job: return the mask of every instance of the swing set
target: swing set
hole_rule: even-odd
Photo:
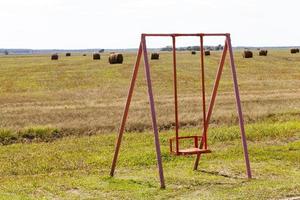
[[[146,43],[146,37],[172,37],[173,61],[173,74],[174,96],[175,124],[175,137],[170,138],[169,142],[170,144],[170,153],[176,155],[196,155],[196,158],[193,169],[197,171],[201,155],[207,153],[212,153],[208,148],[207,139],[207,134],[210,120],[215,102],[218,88],[222,73],[227,53],[228,53],[230,62],[233,82],[236,100],[237,114],[238,112],[240,130],[247,173],[248,178],[252,178],[246,138],[243,118],[236,72],[230,35],[229,33],[198,33],[194,34],[142,34],[133,73],[123,114],[117,140],[116,142],[114,155],[112,163],[110,175],[113,176],[115,171],[116,165],[127,118],[131,100],[142,56],[143,56],[144,62],[146,80],[148,88],[148,94],[150,107],[156,152],[157,162],[160,180],[160,184],[161,188],[165,188],[165,184],[163,170],[159,138],[154,100],[152,88],[151,76]],[[200,68],[202,103],[203,120],[202,125],[202,135],[184,136],[179,136],[178,104],[177,88],[176,38],[178,37],[200,37]],[[206,109],[205,82],[204,49],[203,41],[205,37],[212,37],[210,36],[221,37],[225,37],[225,42],[215,80],[207,112]],[[180,146],[182,140],[192,140],[194,145],[190,148],[184,149]]]

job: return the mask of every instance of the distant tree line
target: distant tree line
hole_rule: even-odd
[[[30,49],[0,49],[0,54],[8,55],[11,54],[32,54],[32,50]]]
[[[179,47],[175,49],[178,51],[200,51],[200,46],[189,46],[185,47]],[[220,45],[214,46],[204,46],[204,49],[214,51],[222,50],[223,48],[223,46],[219,44]],[[172,46],[167,46],[160,49],[162,51],[172,51]]]
[[[97,52],[101,53],[105,52],[105,49],[73,49],[75,50],[69,49],[46,49],[42,50],[36,49],[38,50],[30,49],[0,49],[0,55],[19,54],[40,54],[57,53],[65,53],[69,52],[76,53],[85,53],[89,52],[90,53]]]
[[[8,55],[9,53],[9,51],[7,50],[0,50],[0,54]]]

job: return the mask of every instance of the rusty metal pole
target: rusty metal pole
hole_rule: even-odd
[[[241,104],[239,92],[237,77],[235,64],[234,62],[233,51],[232,49],[230,36],[229,34],[226,36],[227,40],[226,44],[227,43],[229,50],[230,63],[231,67],[233,81],[234,85],[234,89],[235,93],[237,110],[239,118],[239,122],[241,134],[241,136],[243,147],[245,161],[248,178],[252,178],[251,170],[250,166],[250,162],[248,153],[248,149],[247,144],[243,117]]]
[[[176,154],[179,155],[179,138],[178,140],[179,134],[179,128],[178,111],[178,103],[177,86],[177,73],[176,52],[176,40],[175,36],[172,36],[173,58],[173,74],[174,94],[174,98],[175,120],[175,124],[176,142]]]
[[[152,122],[152,127],[153,127],[155,143],[156,151],[157,162],[159,173],[161,188],[164,189],[165,187],[165,183],[164,179],[162,162],[161,155],[160,145],[158,132],[156,116],[152,87],[150,72],[150,66],[148,60],[147,49],[146,44],[146,40],[144,35],[142,35],[142,45],[144,58],[144,62],[145,72],[148,89],[149,102],[150,106]]]
[[[111,168],[110,176],[114,176],[114,173],[117,161],[120,148],[123,135],[127,118],[130,105],[133,92],[137,76],[139,68],[142,52],[142,44],[140,41],[140,44],[137,57],[136,60],[132,77],[128,93],[127,99],[124,110],[123,115],[121,122],[121,125],[120,125],[118,137],[116,142],[114,155]]]
[[[215,102],[216,97],[219,84],[219,83],[222,73],[225,61],[226,55],[228,48],[226,41],[225,44],[221,58],[215,80],[213,90],[212,92],[210,101],[207,114],[206,117],[206,121],[203,132],[203,135],[206,134],[209,126],[209,123],[213,109]],[[201,154],[197,154],[197,156],[194,165],[194,170],[197,170],[198,167]],[[202,148],[201,146],[200,148]]]
[[[206,105],[205,88],[205,80],[204,57],[204,48],[203,41],[203,37],[201,34],[200,39],[201,57],[201,72],[202,90],[202,102],[203,120],[203,130],[206,123]],[[205,145],[205,149],[207,149],[207,136],[206,131],[203,135],[202,141],[204,141]]]

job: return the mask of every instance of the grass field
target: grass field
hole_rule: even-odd
[[[300,196],[300,55],[278,50],[265,57],[256,56],[252,59],[243,59],[239,51],[235,55],[242,102],[254,179],[247,181],[238,129],[230,70],[227,64],[224,71],[209,133],[209,143],[213,153],[202,157],[199,171],[192,171],[194,157],[175,157],[168,154],[168,138],[173,136],[174,117],[172,88],[172,59],[170,53],[162,53],[160,61],[151,61],[151,66],[160,135],[167,188],[163,190],[159,189],[153,140],[143,68],[141,68],[129,116],[125,137],[115,178],[108,177],[116,136],[135,59],[135,53],[126,53],[123,65],[108,65],[107,54],[103,54],[101,61],[93,61],[90,56],[84,57],[79,55],[68,57],[61,56],[59,61],[51,61],[49,55],[33,56],[0,56],[0,151],[0,199],[154,199],[276,199]],[[183,134],[198,134],[201,119],[199,56],[193,56],[186,52],[178,53],[179,118]],[[206,58],[206,80],[208,100],[220,55],[219,51]]]

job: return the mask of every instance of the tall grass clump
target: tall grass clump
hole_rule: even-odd
[[[49,142],[62,137],[62,136],[58,129],[46,126],[35,126],[31,127],[27,127],[23,129],[15,131],[7,129],[0,129],[0,144],[3,145],[7,145],[20,142],[31,142],[35,141],[40,142]]]

